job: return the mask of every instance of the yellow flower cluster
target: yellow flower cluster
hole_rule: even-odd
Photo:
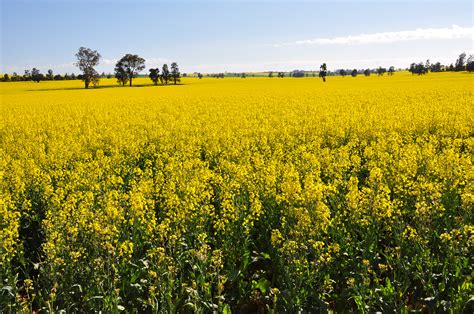
[[[1,85],[0,156],[0,260],[3,274],[12,273],[14,259],[29,258],[24,246],[33,244],[37,254],[31,264],[39,263],[45,289],[58,288],[57,297],[81,306],[83,310],[105,306],[99,298],[79,297],[78,284],[83,294],[116,295],[120,302],[141,293],[143,302],[159,307],[179,301],[173,296],[183,292],[193,304],[212,304],[197,299],[217,291],[223,295],[232,287],[248,287],[234,282],[252,267],[238,261],[246,251],[258,250],[272,255],[280,277],[268,290],[259,276],[261,292],[288,291],[295,300],[318,287],[328,287],[317,297],[328,298],[337,288],[337,280],[332,280],[343,254],[351,254],[345,243],[354,243],[368,234],[378,238],[379,249],[388,252],[408,241],[424,247],[433,243],[473,242],[473,231],[466,219],[474,205],[473,136],[474,112],[471,76],[445,73],[422,78],[401,73],[393,77],[335,78],[324,84],[314,78],[280,79],[259,78],[218,80],[183,78],[183,86],[81,89],[80,82],[5,83]],[[348,274],[340,281],[342,286],[357,287],[357,274]],[[394,267],[385,261],[373,269],[387,275]],[[364,252],[360,259],[367,270],[371,256]],[[104,80],[100,86],[113,85],[113,81]],[[226,302],[223,297],[214,303],[220,306]]]

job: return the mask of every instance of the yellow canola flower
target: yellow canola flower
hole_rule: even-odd
[[[473,227],[465,221],[474,205],[474,172],[472,162],[474,148],[472,75],[465,73],[431,73],[423,78],[399,72],[392,77],[331,78],[327,85],[316,78],[286,79],[252,78],[223,80],[183,78],[181,86],[126,88],[102,88],[82,90],[80,81],[13,82],[0,84],[1,104],[0,135],[0,266],[5,273],[12,270],[10,261],[22,259],[24,241],[19,235],[21,222],[36,221],[41,232],[41,267],[57,277],[59,282],[89,271],[84,278],[96,278],[103,269],[118,275],[126,263],[141,266],[146,261],[144,275],[150,282],[148,289],[153,296],[166,290],[162,277],[181,274],[180,250],[189,250],[200,263],[210,263],[216,273],[234,261],[225,260],[235,256],[218,247],[225,244],[229,247],[268,236],[285,274],[296,281],[308,281],[338,258],[345,249],[332,242],[334,233],[341,239],[370,230],[383,230],[386,237],[393,236],[394,221],[402,222],[401,241],[424,245],[433,234],[453,248],[462,247],[467,251],[474,241]],[[436,230],[437,220],[446,219],[452,214],[453,230]],[[328,277],[313,284],[332,291],[332,279]],[[220,273],[214,280],[221,291],[226,279]],[[103,79],[100,87],[116,86],[115,79]],[[403,244],[396,244],[393,256],[403,256]],[[147,85],[148,79],[136,78],[136,84]],[[356,278],[346,278],[348,286],[355,286]],[[391,266],[379,264],[379,271],[389,271]],[[107,274],[107,279],[114,278],[117,287],[121,278]],[[363,267],[370,268],[369,260],[362,260]],[[63,291],[54,291],[59,296],[67,295]],[[270,288],[276,298],[279,292]]]

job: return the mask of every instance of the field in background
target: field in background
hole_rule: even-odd
[[[330,310],[389,311],[393,310],[472,311],[472,268],[474,187],[473,182],[474,125],[473,76],[465,73],[432,73],[423,77],[398,72],[392,77],[328,77],[327,84],[316,78],[264,78],[182,78],[183,85],[153,86],[144,78],[133,80],[137,87],[116,87],[115,79],[101,80],[100,88],[85,90],[81,81],[20,82],[0,84],[1,109],[0,122],[0,311],[38,310],[87,312],[93,309],[111,313],[118,310],[189,311],[271,311],[286,312]]]

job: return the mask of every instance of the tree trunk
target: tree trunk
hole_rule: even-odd
[[[132,87],[132,77],[130,77],[130,85],[128,86]]]
[[[85,80],[85,89],[88,89],[89,85],[89,81],[87,80]]]

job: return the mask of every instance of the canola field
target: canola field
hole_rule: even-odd
[[[182,79],[183,85],[149,86],[149,79],[134,79],[138,87],[116,87],[115,80],[101,80],[100,88],[84,90],[80,81],[2,83],[0,126],[0,312],[44,313],[63,312],[199,313],[358,312],[393,311],[472,312],[474,306],[473,287],[474,201],[474,76],[466,73],[433,73],[420,77],[398,72],[392,77],[328,77],[327,84],[316,78],[268,78]]]

